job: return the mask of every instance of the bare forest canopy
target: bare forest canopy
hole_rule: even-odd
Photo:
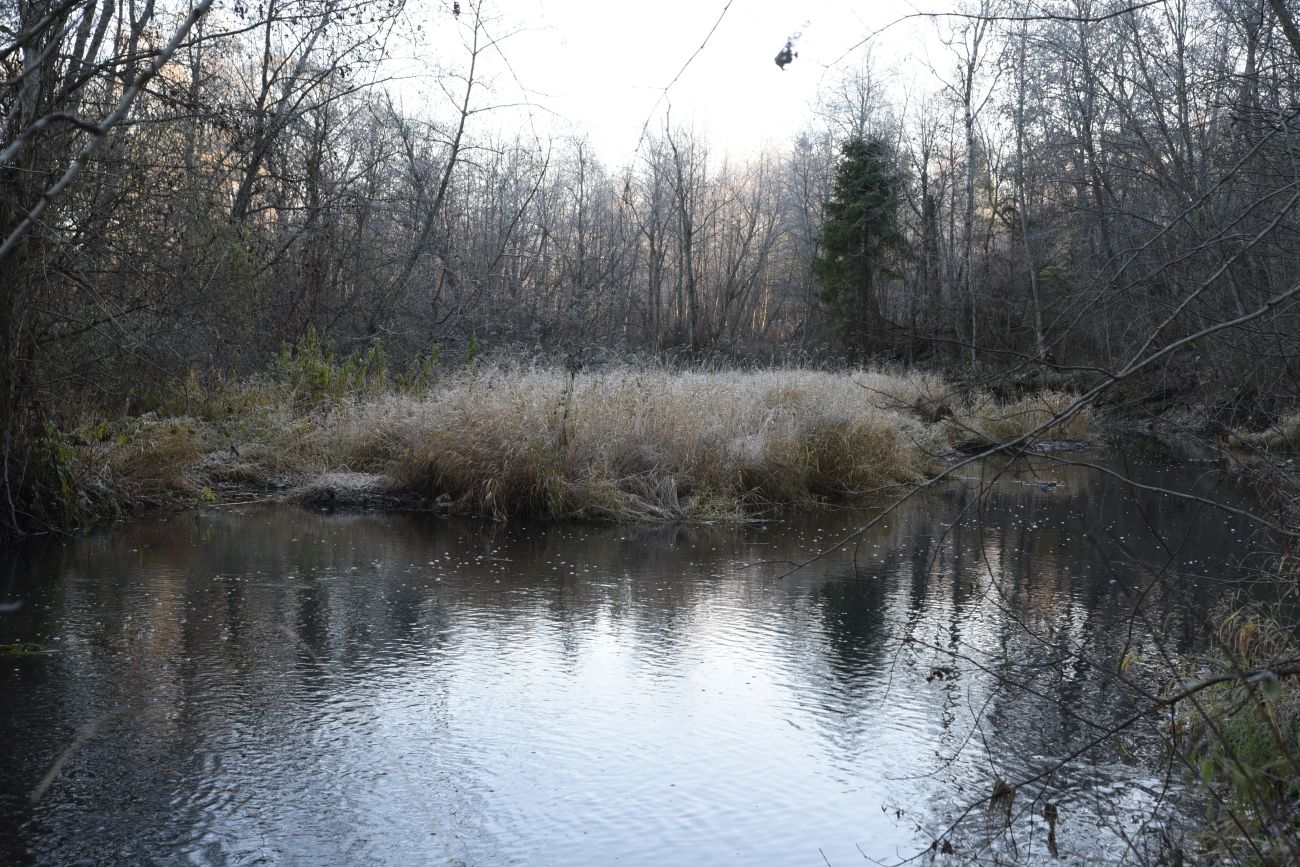
[[[433,59],[443,103],[404,111],[383,79],[386,51],[410,17],[401,0],[129,3],[88,0],[0,0],[0,388],[8,523],[41,485],[39,441],[71,406],[121,406],[130,395],[211,374],[259,370],[280,346],[313,331],[351,350],[381,339],[390,358],[425,356],[437,346],[563,353],[598,346],[620,354],[678,353],[691,358],[874,357],[964,366],[981,378],[1032,364],[1070,373],[1083,391],[1141,372],[1144,392],[1194,392],[1262,416],[1296,402],[1300,389],[1300,221],[1300,36],[1284,0],[971,2],[933,20],[945,44],[932,90],[895,98],[866,60],[829,68],[814,123],[789,131],[788,146],[740,162],[717,153],[699,133],[654,119],[629,165],[606,165],[582,136],[501,135],[484,67],[507,52],[487,11],[467,2],[421,26],[455,29],[459,53]],[[895,197],[891,243],[880,245],[848,316],[824,303],[824,226],[845,144],[864,137],[882,143]],[[755,46],[764,73],[775,75],[768,46]]]

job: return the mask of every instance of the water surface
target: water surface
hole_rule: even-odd
[[[846,864],[914,857],[942,836],[960,859],[1014,857],[1029,864],[1046,860],[1043,803],[1058,804],[1063,862],[1133,860],[1183,840],[1186,791],[1162,768],[1150,721],[1019,790],[1009,832],[1000,814],[976,807],[950,835],[947,829],[1000,778],[1016,782],[1042,773],[1137,707],[1164,659],[1196,649],[1219,600],[1237,588],[1237,568],[1250,542],[1246,523],[1192,503],[1129,490],[1096,473],[1039,459],[1003,473],[983,499],[974,495],[993,468],[963,470],[962,481],[912,499],[860,540],[783,579],[775,576],[869,520],[872,511],[819,513],[744,526],[582,527],[448,521],[421,515],[337,515],[274,506],[143,521],[7,558],[0,573],[0,602],[22,601],[17,612],[0,614],[0,643],[31,642],[50,652],[0,658],[0,861],[48,864]],[[1148,482],[1184,486],[1198,482],[1187,468],[1130,467]],[[1199,489],[1210,497],[1237,497],[1205,476]],[[61,756],[59,772],[32,798]]]

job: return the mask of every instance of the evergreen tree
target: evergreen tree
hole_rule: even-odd
[[[898,217],[903,182],[888,144],[876,136],[854,137],[844,145],[822,231],[822,250],[815,267],[822,286],[822,301],[831,320],[837,322],[851,346],[859,352],[875,351],[889,344],[877,294],[877,278],[889,274],[891,265],[906,248]]]

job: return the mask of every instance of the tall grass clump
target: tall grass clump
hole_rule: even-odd
[[[858,370],[675,371],[621,367],[583,371],[518,364],[464,365],[460,370],[436,375],[436,352],[395,374],[378,343],[344,356],[312,332],[284,349],[266,373],[247,379],[187,380],[182,393],[168,399],[191,414],[160,420],[155,413],[84,427],[74,439],[50,438],[68,509],[112,513],[202,498],[264,496],[343,471],[381,476],[384,489],[451,503],[461,511],[499,517],[526,514],[555,519],[637,520],[734,519],[781,507],[835,502],[898,490],[933,471],[954,440],[976,428],[986,437],[1011,436],[1069,402],[1069,396],[1052,393],[1003,408],[982,396],[963,401],[957,389],[936,374]]]
[[[203,452],[196,421],[186,417],[165,419],[147,415],[114,425],[100,425],[92,440],[83,440],[77,447],[59,445],[61,477],[71,523],[83,524],[131,511],[169,506],[176,503],[192,501],[203,492],[194,470]]]
[[[1062,439],[1087,441],[1092,439],[1093,413],[1087,405],[1061,421],[1054,420],[1075,401],[1078,396],[1065,392],[1046,390],[1007,404],[1000,404],[985,392],[979,392],[954,408],[952,417],[947,420],[948,436],[955,446],[962,448],[982,448],[1011,441],[1036,431],[1035,441]]]
[[[452,496],[470,509],[497,516],[526,512],[554,518],[670,519],[736,516],[774,506],[819,502],[881,491],[919,479],[942,447],[938,432],[909,411],[917,385],[903,377],[877,373],[831,373],[815,371],[709,372],[614,371],[576,374],[552,369],[503,367],[461,373],[421,398],[356,407],[362,418],[350,423],[339,451],[355,451],[360,442],[394,457],[391,473],[405,487]]]

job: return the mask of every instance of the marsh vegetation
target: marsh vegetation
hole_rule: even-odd
[[[1042,392],[1003,404],[980,390],[965,394],[936,374],[852,370],[679,371],[618,367],[584,372],[518,364],[474,366],[432,380],[396,385],[377,368],[362,376],[364,366],[323,356],[308,366],[299,359],[278,378],[223,384],[211,392],[195,390],[170,408],[190,412],[81,427],[64,454],[68,510],[92,519],[107,510],[128,511],[169,502],[182,506],[294,489],[329,473],[376,473],[384,491],[495,519],[516,516],[613,521],[738,520],[789,507],[879,499],[935,474],[955,448],[977,450],[1023,438],[1023,448],[1051,439],[1091,440],[1095,435],[1087,407],[1059,419],[1074,399],[1066,393]]]

